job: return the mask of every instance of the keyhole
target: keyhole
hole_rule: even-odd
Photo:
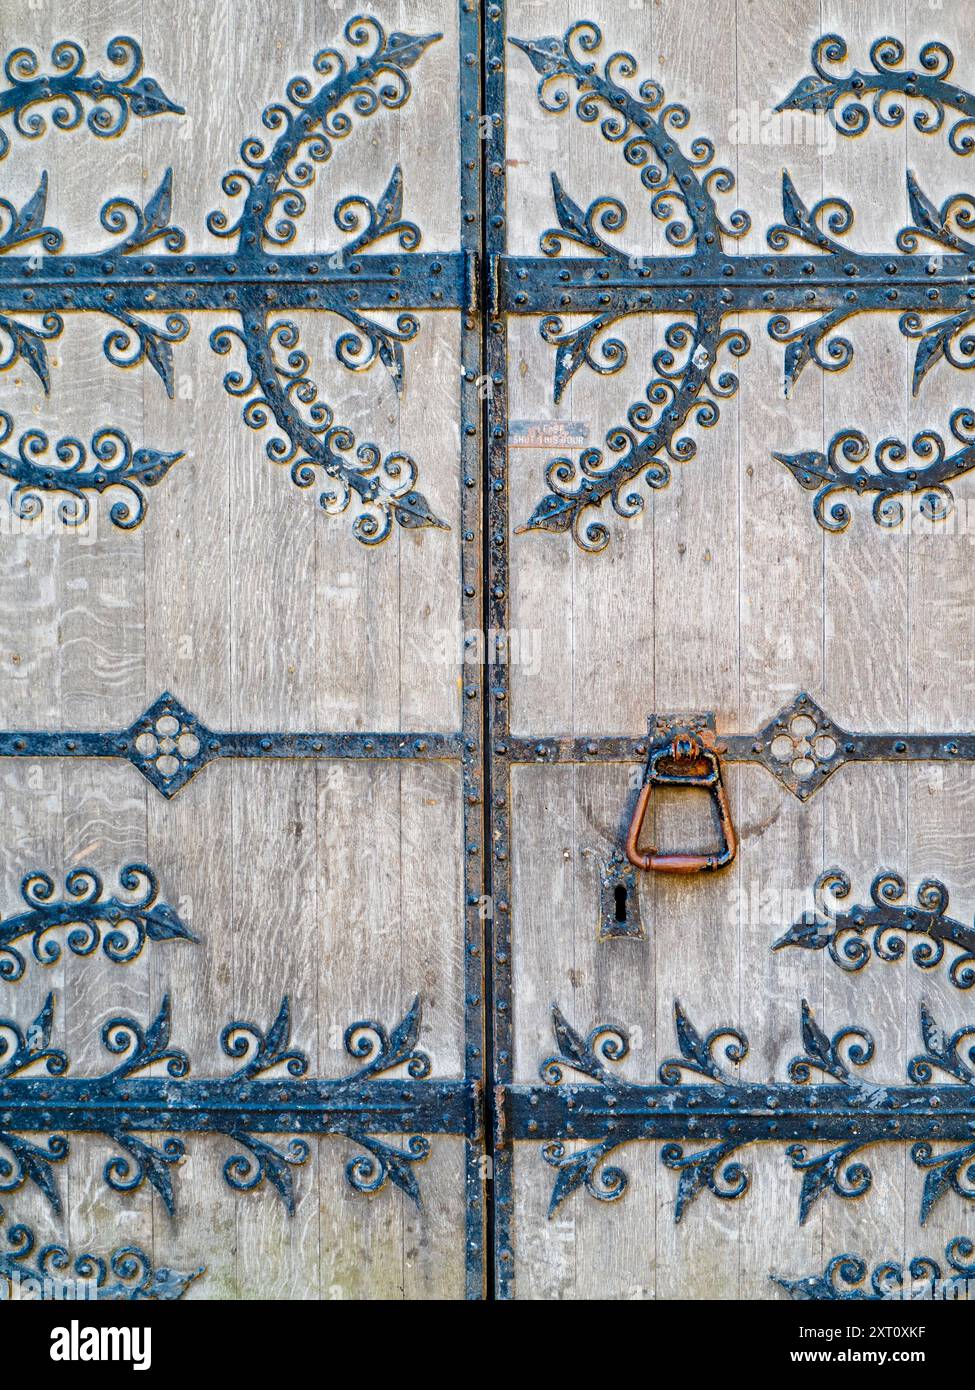
[[[627,887],[621,884],[616,886],[614,891],[615,901],[615,918],[616,922],[625,924],[627,920]]]

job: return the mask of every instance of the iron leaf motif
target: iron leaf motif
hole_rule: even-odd
[[[842,1198],[857,1198],[866,1194],[872,1186],[872,1173],[867,1165],[858,1161],[850,1161],[864,1146],[861,1141],[851,1141],[823,1154],[810,1156],[802,1144],[790,1145],[786,1151],[793,1168],[803,1174],[799,1203],[799,1225],[805,1224],[812,1207],[818,1198],[829,1191]]]
[[[749,1175],[732,1156],[740,1146],[732,1140],[709,1149],[686,1154],[681,1144],[673,1143],[662,1146],[659,1157],[665,1166],[680,1173],[674,1210],[675,1224],[680,1222],[687,1208],[700,1192],[707,1190],[720,1199],[733,1200],[743,1195],[749,1186]]]
[[[47,253],[57,252],[63,244],[63,234],[57,229],[45,225],[48,179],[47,172],[43,171],[36,191],[20,210],[5,198],[0,198],[0,215],[4,220],[3,229],[0,233],[0,254],[39,239]]]
[[[952,1191],[964,1201],[975,1201],[975,1142],[948,1153],[935,1153],[930,1142],[922,1141],[914,1145],[911,1150],[911,1157],[917,1167],[926,1171],[919,1218],[920,1224],[925,1224],[935,1203]]]
[[[39,326],[28,326],[0,313],[0,372],[22,361],[37,378],[47,394],[50,386],[49,365],[45,343],[61,334],[64,322],[59,315],[53,312],[43,314]]]
[[[788,248],[791,240],[795,239],[831,255],[843,253],[846,249],[834,239],[847,233],[853,225],[854,217],[852,209],[844,200],[835,197],[822,199],[810,210],[802,200],[788,171],[783,171],[782,196],[784,222],[769,229],[766,235],[768,243],[773,249],[782,251]],[[820,224],[824,219],[829,230],[829,235]]]
[[[872,1060],[875,1050],[873,1037],[863,1029],[843,1029],[829,1038],[819,1026],[807,1001],[803,999],[801,1005],[801,1031],[805,1054],[795,1058],[789,1064],[789,1077],[800,1084],[808,1081],[814,1068],[841,1081],[851,1081],[851,1073],[841,1049],[848,1043],[846,1058],[856,1066],[864,1066]]]
[[[162,239],[167,251],[181,251],[185,244],[185,232],[169,223],[172,210],[172,168],[167,168],[159,187],[147,202],[143,210],[129,198],[115,198],[108,201],[101,210],[100,221],[105,230],[116,235],[125,234],[123,240],[112,245],[109,249],[113,255],[129,254],[133,251],[143,249],[158,239]]]
[[[596,1026],[585,1039],[570,1025],[557,1005],[552,1004],[552,1022],[558,1053],[541,1063],[540,1076],[548,1085],[559,1085],[562,1081],[565,1067],[610,1085],[615,1084],[616,1078],[603,1066],[606,1061],[622,1061],[629,1054],[629,1038],[627,1032],[618,1025],[605,1023]]]
[[[54,1013],[54,995],[49,993],[40,1011],[28,1028],[24,1032],[12,1019],[0,1020],[0,1079],[4,1079],[41,1064],[49,1076],[61,1076],[67,1069],[68,1061],[65,1053],[49,1047]]]
[[[615,1201],[622,1197],[628,1185],[628,1175],[621,1169],[612,1165],[604,1166],[603,1160],[617,1146],[612,1142],[570,1153],[562,1141],[552,1141],[542,1148],[543,1159],[559,1171],[552,1190],[548,1211],[549,1219],[553,1217],[566,1199],[583,1186],[597,1201]]]
[[[709,1033],[706,1039],[702,1039],[685,1014],[679,1002],[675,1002],[674,1009],[675,1029],[681,1054],[680,1059],[669,1059],[663,1062],[659,1069],[660,1080],[663,1084],[680,1085],[683,1071],[695,1073],[723,1083],[730,1079],[714,1059],[713,1052],[718,1041],[725,1036],[731,1038],[724,1048],[726,1059],[735,1066],[747,1056],[748,1044],[744,1035],[731,1028],[719,1028]]]

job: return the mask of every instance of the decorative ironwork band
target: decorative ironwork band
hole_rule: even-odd
[[[318,759],[414,759],[460,761],[470,749],[468,736],[438,733],[394,733],[254,731],[219,731],[210,729],[166,691],[129,728],[107,732],[75,731],[0,731],[0,757],[50,757],[122,759],[131,762],[162,795],[170,799],[206,765],[218,759]]]
[[[372,1020],[359,1020],[344,1031],[345,1050],[361,1065],[346,1077],[309,1079],[307,1055],[291,1045],[291,1011],[287,997],[267,1031],[240,1019],[227,1024],[220,1034],[221,1051],[239,1064],[232,1074],[188,1081],[190,1062],[185,1052],[171,1045],[171,1010],[168,995],[148,1028],[129,1016],[112,1017],[102,1030],[103,1047],[120,1062],[102,1075],[68,1078],[68,1054],[51,1046],[55,998],[50,994],[38,1016],[26,1030],[12,1020],[0,1020],[0,1192],[16,1191],[28,1183],[37,1186],[57,1213],[62,1207],[53,1167],[69,1156],[68,1134],[99,1133],[122,1151],[105,1163],[104,1182],[116,1192],[130,1192],[149,1182],[171,1214],[175,1209],[174,1169],[186,1152],[181,1135],[220,1132],[242,1148],[225,1162],[223,1172],[229,1186],[247,1192],[269,1181],[292,1214],[296,1205],[292,1168],[309,1159],[308,1135],[344,1135],[365,1150],[346,1164],[347,1181],[359,1192],[375,1192],[388,1181],[420,1204],[420,1188],[413,1169],[430,1151],[428,1135],[449,1134],[476,1139],[480,1132],[480,1088],[475,1081],[428,1081],[432,1062],[419,1047],[420,998],[391,1032]],[[405,1148],[399,1149],[376,1136],[409,1133]],[[157,1062],[165,1067],[165,1078],[148,1078],[139,1074]],[[281,1149],[271,1145],[262,1135],[292,1135]],[[379,1079],[402,1065],[405,1079]],[[25,1138],[25,1134],[50,1136],[42,1146]],[[165,1135],[156,1147],[138,1135]]]
[[[850,732],[834,722],[811,696],[801,692],[754,734],[719,734],[718,752],[723,763],[753,763],[761,765],[801,801],[807,800],[835,772],[846,763],[884,761],[902,762],[923,761],[967,763],[975,760],[975,732],[891,733]],[[549,736],[511,735],[504,738],[504,755],[514,763],[639,763],[645,760],[653,738],[617,735],[553,737]]]
[[[919,1213],[922,1225],[936,1203],[951,1191],[967,1201],[975,1200],[975,1046],[961,1054],[961,1043],[975,1035],[972,1025],[946,1036],[924,1004],[919,1014],[923,1050],[907,1063],[908,1085],[877,1085],[854,1075],[874,1057],[874,1040],[865,1029],[850,1026],[827,1037],[804,1000],[801,1018],[802,1052],[790,1061],[788,1082],[743,1082],[725,1068],[743,1062],[749,1049],[746,1036],[734,1027],[720,1027],[702,1037],[677,1003],[674,1018],[680,1055],[661,1063],[658,1084],[644,1085],[620,1079],[609,1067],[629,1053],[628,1034],[616,1024],[600,1024],[583,1038],[553,1005],[553,1027],[558,1051],[541,1065],[544,1086],[512,1085],[504,1089],[501,1123],[505,1140],[544,1140],[543,1156],[556,1170],[549,1215],[579,1188],[601,1201],[620,1199],[629,1183],[624,1170],[605,1161],[621,1146],[634,1140],[662,1140],[661,1161],[679,1174],[674,1213],[679,1222],[690,1203],[705,1189],[723,1200],[743,1196],[750,1178],[736,1156],[743,1147],[758,1141],[784,1142],[792,1168],[802,1175],[798,1207],[799,1223],[805,1222],[814,1203],[828,1191],[843,1199],[863,1196],[872,1187],[872,1174],[860,1155],[876,1142],[910,1142],[913,1163],[926,1174]],[[806,1144],[826,1142],[836,1145],[822,1154],[809,1154]],[[959,1147],[944,1153],[934,1150],[935,1141],[954,1141]],[[584,1084],[564,1084],[568,1070],[589,1079]],[[718,1141],[710,1147],[687,1152],[687,1143]],[[567,1146],[574,1140],[597,1141],[572,1152]],[[814,1071],[822,1074],[825,1084],[809,1084]],[[934,1085],[935,1071],[954,1079]],[[722,1041],[723,1063],[715,1055]]]

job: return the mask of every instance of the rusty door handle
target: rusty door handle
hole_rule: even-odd
[[[687,874],[717,870],[731,863],[737,852],[737,840],[717,753],[693,733],[683,732],[676,735],[668,745],[652,750],[648,759],[643,783],[634,810],[625,844],[626,857],[630,863],[641,870],[678,874]],[[714,853],[640,851],[638,843],[654,786],[669,786],[705,789],[709,792],[715,807],[723,842],[721,849]]]

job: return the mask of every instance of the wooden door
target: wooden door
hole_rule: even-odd
[[[494,1059],[509,1086],[501,1287],[520,1298],[787,1298],[786,1282],[818,1277],[841,1251],[875,1266],[926,1254],[951,1275],[954,1237],[971,1237],[970,1059],[956,1067],[957,1031],[971,1025],[971,771],[973,700],[967,480],[952,486],[954,512],[936,485],[972,465],[963,323],[969,324],[970,250],[946,231],[950,196],[967,189],[966,100],[943,103],[950,48],[961,88],[973,82],[970,6],[872,3],[539,4],[510,0],[506,8],[506,221],[496,234],[507,342],[509,618],[523,660],[510,663],[495,726],[508,748],[493,785],[510,791],[510,1029],[510,1060]],[[683,875],[632,869],[621,853],[651,752],[666,736],[646,720],[675,712],[713,715],[739,850],[730,868]],[[642,845],[721,853],[706,789],[652,787]],[[835,868],[849,877],[849,893],[803,930],[819,876]],[[863,434],[844,454],[830,439],[849,429]],[[937,1116],[956,1103],[966,1118],[944,1125]],[[878,1116],[862,1114],[869,1084]]]
[[[476,101],[479,65],[464,69],[456,5],[397,3],[362,21],[354,6],[113,3],[11,4],[0,19],[8,88],[2,170],[4,210],[33,207],[4,253],[6,455],[67,470],[55,441],[76,435],[86,450],[86,490],[65,472],[32,489],[44,501],[90,511],[85,525],[22,525],[12,478],[3,544],[2,718],[10,760],[3,763],[3,919],[25,912],[20,880],[43,872],[28,894],[58,927],[11,941],[0,1011],[28,1040],[7,1058],[5,1232],[19,1223],[76,1255],[139,1246],[154,1270],[200,1273],[186,1298],[424,1298],[480,1296],[484,1281],[478,1083],[482,1055],[479,668],[463,660],[462,635],[480,604],[478,440],[461,432],[463,373],[480,360],[464,257],[480,226],[462,223],[461,101]],[[138,927],[111,927],[146,886],[128,864],[150,868],[167,911],[137,954]],[[111,426],[132,445],[121,486],[99,492],[92,471],[117,465],[96,437]],[[64,1080],[28,1055],[31,1040],[66,1054]],[[65,1106],[71,1077],[89,1099]]]

